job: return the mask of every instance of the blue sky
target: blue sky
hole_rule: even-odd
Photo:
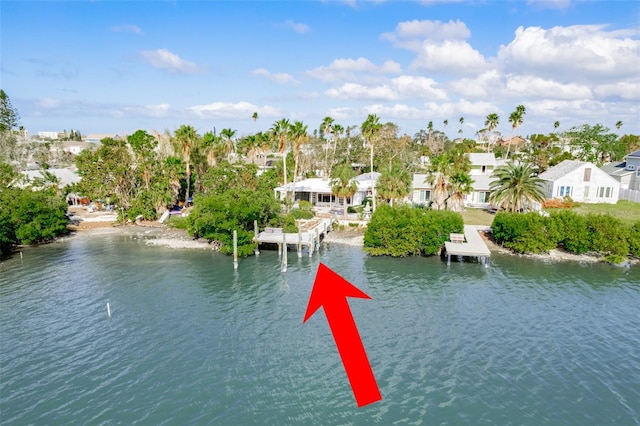
[[[563,130],[575,125],[601,123],[615,131],[616,121],[625,123],[619,132],[640,134],[640,2],[629,1],[552,0],[486,1],[425,0],[421,1],[154,1],[5,1],[0,2],[0,84],[21,114],[21,123],[32,133],[78,128],[82,133],[130,133],[136,130],[173,130],[182,124],[193,124],[200,132],[231,127],[241,135],[267,129],[278,119],[302,120],[312,131],[327,114],[344,126],[359,126],[370,112],[399,126],[402,133],[414,134],[431,122],[452,137],[457,136],[459,117],[464,117],[463,136],[473,137],[491,112],[500,114],[499,131],[508,136],[512,130],[507,118],[519,103],[527,108],[519,134],[550,133],[556,120]],[[254,123],[251,117],[254,111],[261,117]]]

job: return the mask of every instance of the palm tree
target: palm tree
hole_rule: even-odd
[[[236,144],[234,139],[233,139],[237,132],[237,131],[230,128],[226,128],[221,131],[221,138],[225,145],[227,155],[231,153],[236,154]]]
[[[554,124],[554,130],[556,130],[560,127],[560,123],[559,121],[555,121]]]
[[[283,181],[283,185],[285,188],[285,196],[288,201],[288,192],[286,188],[287,181],[287,177],[286,158],[288,147],[288,141],[290,134],[291,127],[288,119],[283,118],[281,120],[274,122],[270,131],[273,137],[276,141],[278,145],[278,152],[282,155],[283,159],[284,174]]]
[[[294,174],[293,178],[294,182],[297,180],[299,163],[300,152],[302,144],[306,143],[309,138],[307,132],[307,125],[305,125],[300,121],[295,121],[291,126],[290,130],[290,134],[293,140],[294,168]]]
[[[326,116],[321,123],[320,127],[320,131],[322,132],[323,137],[333,133],[334,129],[334,120],[331,116]],[[328,161],[328,149],[325,149],[325,168],[326,176],[330,176],[330,169]]]
[[[258,112],[254,112],[252,115],[252,118],[254,122],[255,123],[259,117],[258,114]]]
[[[499,122],[499,115],[496,113],[492,113],[488,115],[487,115],[486,119],[484,123],[487,129],[489,139],[491,136],[491,132],[498,126]],[[489,147],[489,142],[488,145]]]
[[[330,176],[333,163],[335,160],[335,155],[338,141],[340,137],[344,132],[345,130],[343,126],[339,124],[334,124],[332,133],[333,139],[333,147],[331,160],[329,163],[329,171],[328,175]]]
[[[460,130],[459,128],[458,132],[461,136],[462,138],[463,131],[463,127],[462,129],[465,119],[464,121],[464,117],[461,116],[459,119],[460,126]]]
[[[204,155],[206,156],[206,160],[209,167],[213,167],[217,164],[217,160],[220,149],[221,141],[221,137],[215,134],[215,132],[210,131],[203,134],[202,146],[204,150]]]
[[[447,209],[453,211],[462,211],[464,204],[464,195],[473,192],[473,180],[468,173],[458,171],[453,174],[450,179],[451,193],[447,202]]]
[[[615,125],[615,126],[618,130],[622,127],[623,123],[622,121],[617,121]]]
[[[332,193],[343,198],[343,215],[346,220],[348,208],[347,198],[353,196],[357,191],[357,184],[353,179],[356,175],[351,166],[347,162],[339,165],[334,169],[331,182],[330,183]]]
[[[512,140],[514,136],[515,129],[520,125],[522,125],[523,121],[523,117],[526,113],[526,108],[522,105],[518,105],[515,111],[512,112],[509,117],[509,121],[512,125],[512,132],[511,137],[508,144],[508,149],[505,158],[508,158],[510,150]]]
[[[448,119],[445,119],[443,122],[443,124],[445,128],[445,130],[448,125]]]
[[[369,114],[366,120],[361,124],[361,132],[370,147],[370,173],[371,181],[373,181],[373,167],[374,145],[377,138],[380,133],[382,126],[377,115],[373,114]],[[375,211],[376,204],[375,185],[372,185],[372,212]]]
[[[384,199],[389,200],[390,205],[393,206],[394,201],[403,198],[409,194],[411,186],[412,177],[408,170],[403,164],[396,162],[391,167],[387,167],[382,173],[376,184],[378,194]]]
[[[516,164],[511,162],[503,166],[497,167],[491,176],[496,179],[490,183],[490,188],[491,192],[489,200],[500,207],[513,212],[517,212],[523,209],[528,202],[541,202],[545,199],[545,195],[542,185],[544,181],[535,175],[532,167],[528,164]]]
[[[182,157],[186,165],[186,182],[187,184],[185,196],[185,206],[189,202],[190,194],[191,168],[191,152],[195,147],[199,137],[194,127],[189,125],[181,125],[175,132],[175,140],[178,147],[182,153]]]

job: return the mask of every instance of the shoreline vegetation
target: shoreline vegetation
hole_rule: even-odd
[[[56,241],[67,241],[72,238],[93,238],[108,235],[115,235],[128,236],[135,240],[144,240],[145,245],[175,249],[219,250],[219,246],[202,239],[195,239],[184,229],[173,228],[169,226],[160,224],[156,221],[144,221],[137,224],[115,225],[115,215],[95,214],[85,214],[79,226],[70,226],[70,233],[57,239]],[[491,252],[519,257],[527,259],[537,259],[542,261],[561,262],[595,263],[606,262],[605,257],[591,254],[576,254],[557,248],[544,253],[528,254],[518,253],[497,243],[490,232],[481,230],[480,235]],[[345,228],[343,229],[335,229],[327,234],[323,241],[324,244],[336,244],[364,248],[364,240],[365,228]],[[640,259],[634,258],[628,258],[629,264],[636,265],[640,264]]]

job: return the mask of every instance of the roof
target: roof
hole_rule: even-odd
[[[49,169],[47,170],[32,170],[23,172],[29,182],[32,183],[36,179],[43,179],[45,171],[50,173],[56,176],[60,181],[59,185],[61,188],[67,185],[80,182],[80,177],[75,174],[71,171],[67,169]]]
[[[293,183],[289,182],[286,186],[288,191],[303,192],[331,193],[331,179],[317,178],[309,178]],[[371,184],[375,185],[375,183],[380,176],[380,173],[374,172],[360,175],[354,178],[356,182],[359,191],[365,191],[371,188]],[[283,185],[275,189],[284,190]]]
[[[638,151],[635,151],[626,155],[626,157],[636,157],[640,158],[640,150],[636,150]]]
[[[429,175],[427,174],[413,174],[413,177],[412,188],[416,189],[423,188],[430,188],[431,186],[430,184],[425,182],[425,181]]]
[[[626,162],[612,162],[602,166],[600,169],[612,176],[623,176],[634,173],[634,171],[626,169]]]
[[[472,165],[476,166],[489,165],[496,166],[496,159],[494,153],[469,153],[468,156]]]
[[[565,160],[557,165],[550,168],[538,176],[542,179],[548,181],[554,181],[581,167],[586,164],[590,164],[591,163],[575,160]]]

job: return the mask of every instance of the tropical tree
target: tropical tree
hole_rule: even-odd
[[[376,184],[377,192],[381,198],[388,200],[390,205],[393,206],[395,200],[401,199],[408,195],[411,189],[412,177],[405,165],[399,162],[395,162],[391,167],[386,167],[382,172]]]
[[[446,120],[443,120],[443,124],[445,128],[445,130],[448,125],[448,119],[444,119]]]
[[[440,155],[432,157],[427,171],[428,175],[425,181],[432,186],[432,202],[431,207],[436,210],[443,210],[447,209],[454,210],[461,209],[461,204],[464,194],[470,192],[469,175],[471,168],[470,160],[463,149],[458,148],[450,150]],[[456,197],[450,199],[454,193]]]
[[[209,167],[214,167],[217,163],[219,154],[224,150],[222,146],[222,138],[213,131],[209,131],[204,133],[202,140],[202,146],[203,154]]]
[[[290,123],[288,119],[284,118],[280,120],[275,122],[270,130],[271,135],[276,141],[279,153],[282,154],[284,171],[283,176],[283,185],[285,188],[285,193],[288,201],[288,192],[286,188],[287,180],[287,167],[286,154],[288,150],[288,141],[290,137],[291,131],[291,127]]]
[[[484,123],[486,127],[489,137],[494,129],[498,126],[499,122],[499,115],[496,113],[492,113],[488,115],[487,116]]]
[[[460,130],[459,128],[458,132],[461,136],[462,138],[463,131],[464,117],[461,116],[459,119],[460,126]]]
[[[254,122],[255,123],[259,117],[258,114],[258,112],[254,112],[252,115],[252,118]]]
[[[627,146],[622,138],[620,138],[608,128],[599,123],[593,126],[585,125],[574,127],[564,132],[564,136],[569,142],[572,152],[577,159],[594,163],[599,166],[606,162],[610,161],[621,160],[627,152],[626,151]]]
[[[327,116],[323,118],[323,119],[320,125],[321,139],[325,139],[327,135],[333,134],[334,128],[334,120],[331,116]],[[328,148],[325,144],[325,170],[326,176],[330,176],[330,168],[328,157]],[[334,147],[335,145],[335,139],[334,141]]]
[[[382,126],[377,115],[373,114],[369,114],[366,120],[362,123],[361,128],[361,132],[370,148],[370,173],[373,173],[373,169],[374,147],[376,141],[381,131]],[[375,211],[376,203],[375,185],[372,188],[372,211]]]
[[[302,121],[295,121],[291,126],[290,130],[290,134],[293,141],[294,169],[294,175],[293,180],[296,181],[299,173],[299,167],[300,153],[302,145],[307,142],[309,138],[307,132],[308,125],[304,125]]]
[[[560,123],[559,121],[555,121],[554,124],[554,130],[556,130],[560,127]]]
[[[179,150],[182,154],[182,158],[186,165],[186,182],[185,205],[189,202],[190,197],[191,169],[191,155],[193,150],[198,142],[199,137],[194,127],[189,125],[182,125],[174,132],[174,140]]]
[[[357,191],[357,184],[353,178],[357,175],[349,164],[344,163],[339,165],[333,170],[333,174],[330,183],[332,193],[343,198],[343,216],[346,220],[348,207],[347,198],[353,196]]]
[[[332,132],[333,140],[333,145],[332,156],[329,165],[328,175],[331,176],[332,167],[334,163],[337,146],[341,135],[343,134],[345,130],[343,126],[339,124],[334,124]]]
[[[623,123],[622,121],[617,121],[615,125],[615,126],[618,130],[622,127]]]
[[[500,207],[513,212],[518,212],[524,209],[531,202],[541,202],[545,199],[545,195],[542,185],[544,181],[535,175],[533,168],[528,164],[524,163],[518,164],[511,162],[495,169],[492,176],[495,180],[491,182],[490,187],[491,193],[489,197],[490,202]]]
[[[237,131],[230,128],[226,128],[221,131],[220,135],[224,144],[227,155],[232,154],[230,153],[236,154],[236,143],[233,137],[236,135]]]
[[[514,136],[515,129],[523,123],[523,118],[526,113],[526,108],[522,105],[518,105],[515,111],[512,112],[509,117],[509,121],[512,125],[512,132],[511,137],[509,140],[507,152],[505,158],[508,158],[510,151],[511,143]]]
[[[9,97],[4,90],[0,89],[0,133],[5,131],[9,131],[18,126],[20,117],[18,112],[12,105],[11,101]]]

